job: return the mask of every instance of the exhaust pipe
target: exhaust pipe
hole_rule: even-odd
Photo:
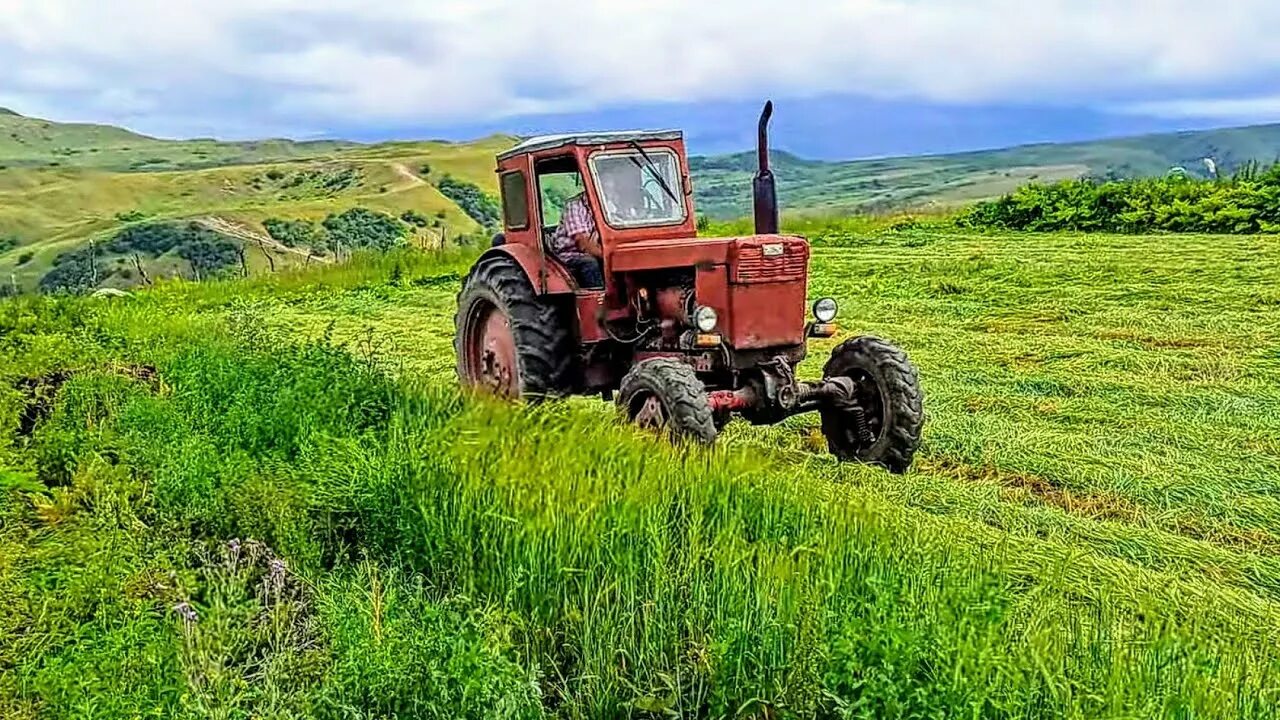
[[[767,101],[763,109],[758,123],[758,156],[759,168],[753,182],[753,202],[755,234],[776,234],[779,229],[778,207],[775,182],[770,167],[768,151],[768,127],[773,111],[772,101]]]

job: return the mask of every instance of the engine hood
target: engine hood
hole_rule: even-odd
[[[724,265],[751,258],[798,257],[808,258],[808,243],[801,237],[775,234],[717,238],[699,237],[629,241],[615,246],[609,256],[609,272],[623,272],[666,269],[670,268]]]

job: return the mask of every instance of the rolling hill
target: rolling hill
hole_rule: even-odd
[[[425,219],[425,225],[412,227],[411,242],[427,245],[480,230],[479,224],[438,188],[445,176],[477,186],[491,195],[497,190],[491,167],[493,154],[515,141],[501,135],[468,143],[422,142],[388,143],[374,146],[340,142],[169,140],[152,138],[109,126],[56,123],[0,111],[0,272],[6,290],[32,290],[62,255],[95,240],[106,241],[127,226],[160,222],[199,222],[248,249],[244,257],[251,270],[308,261],[308,252],[276,243],[262,224],[269,219],[317,221],[359,206],[397,217],[411,210]],[[186,273],[185,263],[173,257],[144,258],[151,277]],[[132,265],[132,257],[102,257],[106,267]],[[136,280],[131,272],[117,275],[124,285]]]
[[[110,238],[129,225],[160,222],[199,222],[243,246],[248,271],[310,260],[308,252],[274,243],[262,222],[271,219],[315,221],[359,206],[396,216],[412,211],[429,221],[411,228],[411,242],[428,245],[482,229],[469,212],[439,189],[445,176],[474,185],[488,195],[497,195],[492,156],[517,140],[503,134],[464,143],[435,141],[371,143],[274,139],[238,142],[158,139],[106,125],[52,122],[0,109],[0,276],[5,292],[34,289],[64,253]],[[1043,144],[949,155],[828,162],[807,160],[779,150],[773,157],[784,210],[792,214],[825,215],[930,208],[943,211],[961,204],[1000,195],[1028,182],[1091,176],[1137,177],[1163,174],[1175,165],[1203,175],[1202,158],[1212,157],[1226,173],[1249,161],[1269,162],[1280,156],[1280,124],[1061,144]],[[755,156],[745,153],[691,159],[700,214],[723,219],[747,215]],[[155,276],[185,272],[182,259],[157,256],[149,272]],[[103,258],[118,267],[142,260],[119,256]],[[135,281],[122,272],[117,279],[126,284]]]
[[[303,142],[280,139],[243,142],[223,142],[210,139],[174,140],[157,139],[114,126],[79,123],[62,123],[24,116],[6,108],[0,108],[0,164],[8,168],[40,168],[61,167],[121,171],[152,171],[189,169],[313,158],[356,147],[353,143],[330,141]]]
[[[1163,175],[1174,167],[1182,167],[1195,176],[1209,173],[1201,160],[1213,157],[1221,173],[1228,173],[1251,161],[1270,163],[1280,158],[1280,124],[1162,134],[1074,143],[1030,145],[949,155],[874,159],[839,162],[810,161],[778,151],[772,157],[784,208],[799,212],[824,214],[926,207],[948,207],[1001,195],[1027,182],[1060,180],[1085,176],[1133,178]],[[749,212],[750,182],[757,163],[753,151],[725,156],[695,158],[690,162],[697,181],[699,210],[715,218],[739,217]]]

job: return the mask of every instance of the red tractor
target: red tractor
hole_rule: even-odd
[[[456,318],[457,371],[462,382],[505,397],[534,399],[587,393],[613,399],[634,423],[709,444],[734,414],[756,424],[773,424],[800,413],[818,411],[830,451],[840,459],[878,464],[894,472],[906,472],[920,439],[923,416],[917,370],[899,348],[872,336],[855,337],[839,345],[826,363],[821,382],[797,381],[795,368],[806,355],[808,338],[834,336],[837,305],[830,297],[806,304],[810,248],[804,238],[779,234],[776,192],[768,158],[769,102],[759,120],[758,172],[754,181],[755,235],[744,237],[697,237],[686,149],[679,131],[607,132],[536,137],[497,156],[505,228],[463,281]],[[596,225],[604,287],[587,287],[550,250],[567,197],[581,194]]]

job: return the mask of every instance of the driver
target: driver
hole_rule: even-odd
[[[599,234],[584,191],[565,202],[559,224],[549,241],[550,251],[574,276],[581,287],[599,288],[603,286],[602,250]]]
[[[601,165],[601,180],[604,190],[602,197],[608,214],[611,219],[625,221],[640,218],[642,213],[639,195],[641,190],[639,170],[620,160],[615,159]]]
[[[552,254],[571,271],[580,286],[594,288],[603,287],[603,253],[599,233],[584,191],[568,200],[563,207],[560,222],[549,242]],[[634,192],[628,192],[627,182],[616,169],[606,165],[601,168],[602,197],[612,218],[636,218],[638,212],[633,201]]]

